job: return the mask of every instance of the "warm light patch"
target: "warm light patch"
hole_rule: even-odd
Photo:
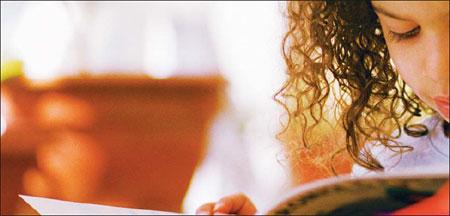
[[[6,130],[6,121],[3,116],[3,114],[1,114],[1,135],[3,135]]]
[[[72,34],[71,24],[67,13],[61,2],[39,2],[32,6],[28,7],[23,16],[18,23],[17,30],[14,35],[13,40],[14,45],[17,49],[19,57],[24,63],[24,71],[27,77],[38,80],[54,78],[58,73],[62,62],[67,51],[67,46]]]

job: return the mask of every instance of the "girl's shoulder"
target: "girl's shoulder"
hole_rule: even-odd
[[[413,137],[408,135],[403,131],[398,139],[394,140],[400,145],[413,147],[412,151],[400,153],[384,146],[378,143],[370,144],[368,145],[370,153],[379,161],[384,168],[384,172],[404,172],[402,171],[414,172],[425,167],[428,168],[449,170],[449,138],[445,136],[443,127],[442,120],[433,116],[425,119],[417,123],[426,126],[428,130],[428,134],[420,137]],[[354,164],[352,172],[352,176],[358,176],[370,174],[376,174],[356,164]]]

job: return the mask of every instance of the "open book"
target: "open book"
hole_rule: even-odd
[[[369,215],[390,212],[404,207],[434,194],[445,182],[449,180],[449,173],[447,172],[414,174],[381,174],[355,178],[348,176],[337,177],[321,180],[294,188],[283,197],[274,198],[273,206],[269,206],[264,210],[256,214],[274,214],[278,215],[282,214],[307,215]],[[180,213],[124,208],[92,204],[70,202],[44,198],[20,195],[23,199],[35,209],[40,215],[65,215],[69,214],[82,215],[171,215]]]

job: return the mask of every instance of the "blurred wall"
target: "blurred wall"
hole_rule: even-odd
[[[286,174],[282,165],[278,163],[280,147],[274,137],[279,129],[279,117],[282,110],[272,99],[272,95],[281,87],[284,76],[284,67],[281,55],[281,42],[284,25],[282,19],[282,2],[2,2],[2,63],[12,59],[23,60],[26,76],[35,80],[46,80],[69,75],[79,75],[85,73],[96,75],[105,74],[143,74],[158,78],[167,78],[172,76],[199,77],[209,76],[220,73],[229,83],[226,93],[225,106],[210,128],[209,148],[205,159],[192,180],[190,189],[185,201],[184,208],[186,212],[192,213],[196,207],[205,202],[209,202],[231,193],[243,191],[251,197],[258,207],[262,207],[285,187]]]
[[[217,2],[212,5],[209,11],[209,21],[218,58],[219,70],[230,83],[227,93],[229,104],[228,110],[220,116],[212,129],[211,142],[212,147],[206,159],[207,163],[200,167],[192,183],[190,192],[185,200],[185,205],[188,212],[193,213],[200,204],[217,200],[223,196],[238,192],[245,192],[252,200],[258,208],[262,208],[270,203],[273,198],[287,188],[288,175],[280,161],[284,160],[280,156],[280,143],[274,138],[280,127],[279,120],[282,109],[273,101],[272,96],[281,86],[284,75],[284,66],[281,55],[281,42],[284,26],[282,19],[282,12],[283,2]]]

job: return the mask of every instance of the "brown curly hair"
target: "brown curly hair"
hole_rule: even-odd
[[[412,146],[402,146],[395,142],[403,131],[410,136],[422,136],[428,134],[425,125],[409,124],[413,118],[435,113],[408,88],[399,76],[392,63],[378,18],[373,9],[369,0],[359,1],[291,1],[286,4],[287,30],[282,45],[283,56],[287,67],[287,79],[283,87],[274,95],[274,99],[287,110],[282,130],[277,136],[285,145],[287,158],[300,164],[309,163],[318,166],[326,166],[329,173],[348,172],[352,161],[370,170],[383,170],[382,165],[369,153],[366,143],[375,143],[383,145],[399,153],[412,150]],[[345,168],[336,168],[342,164]],[[347,156],[340,154],[347,152]]]

